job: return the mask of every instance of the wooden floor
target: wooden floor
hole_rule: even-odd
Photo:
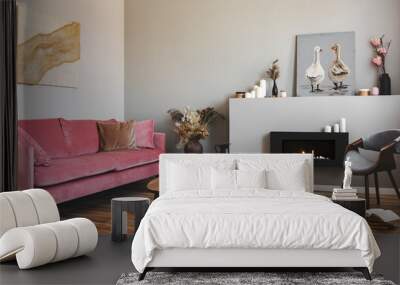
[[[66,219],[80,217],[88,218],[96,224],[99,234],[111,234],[111,200],[112,198],[128,196],[145,197],[153,200],[154,195],[147,190],[146,185],[151,179],[134,183],[89,196],[58,205],[60,213],[62,219]],[[133,225],[134,215],[128,212],[128,234],[133,232]]]
[[[90,219],[95,223],[100,234],[111,234],[111,199],[116,197],[129,196],[146,197],[152,200],[155,196],[146,189],[146,184],[151,179],[135,183],[79,199],[59,205],[59,208],[62,219],[65,219],[77,217],[84,217]],[[375,198],[371,194],[371,208],[377,208],[390,209],[400,215],[400,200],[394,195],[381,195],[381,205],[377,205]],[[370,220],[369,223],[374,232],[383,232],[400,233],[400,226],[395,228],[390,228],[386,225],[382,223]],[[129,213],[128,218],[129,222],[128,233],[133,233],[133,222],[134,216]],[[317,194],[328,196],[330,196],[330,192],[318,192]]]

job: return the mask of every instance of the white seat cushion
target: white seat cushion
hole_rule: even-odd
[[[15,227],[33,226],[34,225],[59,221],[60,218],[56,203],[51,195],[46,191],[42,189],[29,189],[31,190],[20,191],[4,192],[0,193],[0,211],[1,215],[0,224],[0,237],[7,231]]]
[[[60,220],[58,209],[55,201],[51,194],[44,190],[40,189],[29,189],[22,192],[29,195],[32,200],[33,201],[38,218],[40,224],[55,222]]]
[[[79,239],[77,231],[71,228],[71,224],[66,222],[57,222],[53,223],[44,224],[43,226],[49,228],[56,239],[58,245],[55,256],[52,258],[51,262],[55,262],[73,257],[77,251]]]
[[[35,225],[39,223],[38,216],[34,205],[32,200],[30,196],[21,191],[17,191],[13,192],[4,192],[0,194],[7,199],[11,206],[15,221],[17,227],[22,227]]]
[[[4,196],[0,195],[0,237],[6,232],[11,229],[17,227],[16,222],[12,207],[11,206],[10,202]]]

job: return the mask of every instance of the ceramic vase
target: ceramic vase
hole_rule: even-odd
[[[388,73],[383,73],[379,78],[380,88],[379,86],[380,92],[379,90],[380,95],[391,95],[391,79]]]
[[[272,95],[273,97],[277,97],[278,95],[278,91],[279,93],[277,85],[276,80],[274,80],[272,91]]]
[[[193,139],[195,140],[191,140],[185,145],[184,150],[185,153],[203,153],[203,147],[201,143],[197,140]]]

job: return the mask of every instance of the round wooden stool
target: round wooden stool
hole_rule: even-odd
[[[125,239],[127,235],[127,212],[132,212],[135,216],[135,233],[138,228],[140,223],[140,222],[144,216],[150,204],[150,200],[148,198],[138,197],[121,197],[117,198],[113,198],[111,201],[112,227],[112,241],[121,241]]]

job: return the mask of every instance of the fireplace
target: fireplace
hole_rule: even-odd
[[[348,133],[334,133],[312,132],[271,132],[270,137],[271,153],[314,153],[314,166],[336,166],[341,167],[343,164],[345,149],[348,143]]]

